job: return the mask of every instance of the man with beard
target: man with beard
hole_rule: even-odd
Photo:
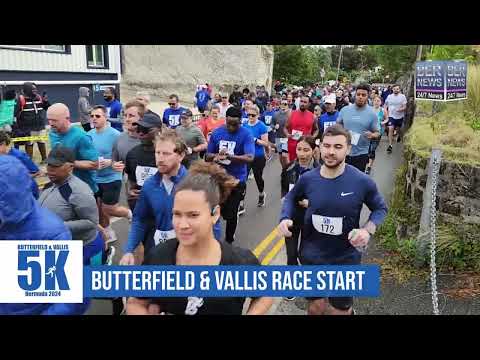
[[[303,136],[311,135],[316,137],[318,133],[318,125],[314,118],[314,114],[307,110],[308,108],[309,100],[308,96],[303,96],[300,100],[300,106],[299,110],[292,111],[289,118],[285,124],[284,133],[288,139],[288,153],[290,162],[295,160],[296,156],[296,147],[298,140]]]
[[[221,208],[221,215],[226,221],[226,232],[225,241],[229,243],[233,243],[238,220],[238,215],[245,213],[245,209],[240,209],[240,202],[244,199],[246,191],[246,182],[248,174],[247,169],[247,164],[253,162],[255,151],[254,140],[251,134],[245,127],[241,126],[241,111],[237,108],[233,107],[227,110],[226,125],[218,128],[214,130],[209,140],[206,157],[206,161],[213,161],[222,165],[230,175],[234,176],[239,182],[226,200]]]
[[[155,149],[153,141],[157,132],[161,131],[162,127],[162,120],[153,114],[145,114],[141,119],[134,123],[141,143],[130,150],[127,155],[125,161],[125,172],[128,176],[129,186],[129,191],[127,200],[130,208],[133,211],[141,189],[147,179],[158,172],[155,159]]]
[[[293,236],[289,228],[293,225],[292,217],[295,209],[295,199],[306,198],[309,202],[304,219],[303,233],[299,257],[302,265],[359,265],[361,261],[361,254],[368,244],[377,227],[383,222],[387,213],[387,206],[374,181],[367,175],[352,166],[345,163],[346,156],[351,149],[351,134],[346,130],[337,124],[326,129],[323,135],[321,150],[321,157],[324,163],[320,168],[313,169],[301,176],[293,188],[286,196],[282,208],[279,227],[280,233],[286,237]],[[353,314],[353,297],[333,297],[331,298],[309,298],[308,315],[346,315]],[[360,214],[364,203],[371,211],[368,222],[360,228]]]
[[[377,116],[371,107],[367,105],[370,89],[369,84],[361,84],[357,86],[355,98],[355,102],[352,106],[345,107],[341,110],[337,118],[337,123],[341,124],[344,128],[350,132],[352,139],[352,150],[346,160],[347,163],[354,166],[364,173],[369,160],[368,154],[369,152],[370,140],[380,138],[380,134],[378,125]]]
[[[123,127],[121,119],[122,105],[116,96],[115,88],[111,87],[107,87],[104,92],[104,99],[105,101],[104,105],[107,110],[107,117],[111,124],[111,127],[123,133]]]

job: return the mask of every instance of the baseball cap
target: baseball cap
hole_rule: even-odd
[[[328,95],[325,100],[325,103],[336,104],[336,96],[334,95]]]
[[[49,154],[46,161],[48,165],[55,166],[61,166],[68,162],[69,163],[74,163],[75,159],[75,155],[73,151],[70,149],[66,147],[58,145],[53,149],[52,149]]]
[[[226,114],[227,117],[241,118],[242,114],[240,110],[241,109],[239,109],[235,107],[231,107],[227,109]]]
[[[155,127],[160,128],[162,127],[162,123],[161,118],[155,115],[146,113],[144,116],[141,120],[137,121],[137,124],[143,127],[148,128],[153,128]]]
[[[186,110],[182,112],[181,117],[192,117],[193,115],[191,111],[187,109]]]

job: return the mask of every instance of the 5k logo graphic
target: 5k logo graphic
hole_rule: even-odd
[[[41,252],[37,250],[18,250],[18,271],[28,273],[18,275],[18,283],[21,289],[28,291],[34,291],[39,289],[48,290],[70,290],[67,278],[65,272],[65,265],[70,251],[66,250],[57,251],[53,250],[48,250],[42,251],[43,261],[40,257]],[[42,288],[42,279],[44,285]],[[42,262],[44,266],[42,269]]]

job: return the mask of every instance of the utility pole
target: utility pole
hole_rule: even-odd
[[[340,51],[339,58],[338,62],[337,71],[336,81],[338,81],[339,76],[339,72],[340,68],[341,60],[343,52],[343,45],[340,45]]]

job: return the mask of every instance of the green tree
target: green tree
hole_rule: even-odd
[[[430,50],[427,56],[427,60],[457,60],[464,59],[471,63],[475,63],[477,56],[476,51],[469,45],[431,45]]]
[[[273,75],[274,79],[279,79],[287,83],[291,83],[295,81],[301,75],[302,69],[304,52],[301,45],[274,45],[274,56]]]
[[[377,62],[382,68],[385,75],[389,75],[390,79],[394,79],[411,70],[413,64],[416,58],[416,51],[417,45],[371,45],[369,48],[369,52],[375,57]]]
[[[295,84],[304,85],[315,82],[320,81],[320,69],[324,68],[327,73],[331,65],[331,58],[329,50],[318,46],[286,45],[276,45],[274,48],[274,62],[273,77],[291,84]]]

